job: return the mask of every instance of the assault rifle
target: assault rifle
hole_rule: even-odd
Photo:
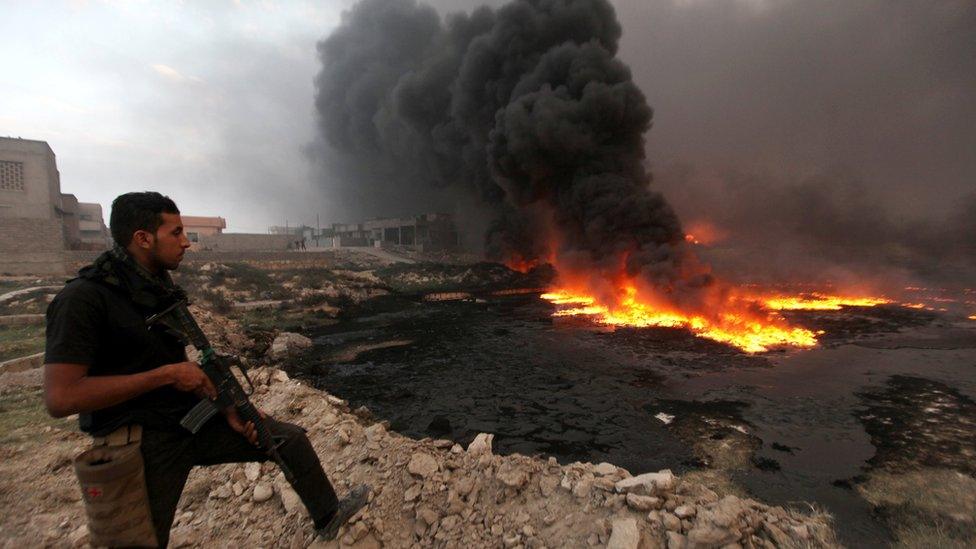
[[[264,420],[249,398],[254,388],[243,364],[237,358],[218,355],[187,308],[188,303],[186,299],[181,299],[162,311],[147,318],[146,323],[148,327],[160,321],[168,328],[177,332],[186,338],[200,353],[199,365],[217,390],[217,397],[214,401],[204,398],[181,419],[181,425],[195,435],[217,412],[233,405],[242,421],[253,423],[260,448],[265,451],[270,458],[275,461],[289,483],[293,485],[294,477],[278,452],[279,443],[270,432]],[[249,385],[249,391],[245,391],[231,370],[235,365]]]

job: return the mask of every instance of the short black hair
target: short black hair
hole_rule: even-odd
[[[122,194],[113,201],[110,218],[110,231],[115,242],[120,246],[125,247],[129,245],[135,232],[139,230],[144,230],[155,234],[156,230],[162,225],[162,213],[178,214],[180,213],[173,200],[157,192],[147,191]]]

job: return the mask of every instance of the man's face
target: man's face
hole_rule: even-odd
[[[162,213],[162,223],[156,232],[154,242],[150,250],[153,261],[158,265],[167,270],[174,270],[178,267],[184,256],[185,250],[190,247],[190,243],[184,232],[182,220],[179,214]]]

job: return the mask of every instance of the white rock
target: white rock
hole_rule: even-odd
[[[291,486],[287,484],[279,485],[279,496],[283,506],[287,514],[299,513],[304,515],[305,511],[303,503],[298,495]]]
[[[678,517],[668,511],[662,514],[663,523],[667,531],[680,531],[681,527],[681,521]]]
[[[423,520],[428,526],[433,524],[439,520],[440,514],[435,510],[429,507],[422,507],[418,508],[416,515],[419,519]]]
[[[479,433],[469,445],[467,449],[468,453],[475,456],[485,454],[492,454],[492,443],[494,438],[494,434],[483,433]]]
[[[376,441],[380,440],[385,436],[386,430],[382,423],[377,423],[372,425],[365,429],[365,435],[368,441]]]
[[[693,527],[688,533],[688,541],[695,547],[720,547],[734,542],[738,540],[739,536],[727,529],[716,526],[712,524],[707,524]]]
[[[405,492],[404,497],[404,501],[408,502],[413,501],[418,498],[422,490],[422,485],[419,481],[408,488]]]
[[[687,545],[687,541],[685,537],[679,533],[670,530],[667,534],[667,549],[684,549]]]
[[[412,456],[408,466],[408,471],[412,474],[425,478],[429,477],[439,470],[439,466],[435,458],[426,453],[418,452]]]
[[[681,505],[675,509],[674,514],[682,519],[685,519],[696,516],[696,510],[695,506],[691,505]]]
[[[554,493],[560,482],[558,477],[550,475],[542,477],[539,482],[541,492],[544,497],[549,497]]]
[[[637,511],[649,511],[653,509],[659,509],[662,503],[660,498],[653,496],[645,496],[632,493],[628,493],[626,496],[626,502],[629,507]]]
[[[272,497],[273,493],[273,489],[270,484],[264,483],[260,483],[255,486],[252,496],[253,501],[258,503],[263,502],[268,500]]]
[[[676,482],[676,478],[670,470],[666,469],[655,473],[647,473],[624,479],[617,482],[616,487],[617,492],[624,493],[635,493],[639,495],[654,495],[661,492],[672,490]]]
[[[456,515],[448,515],[441,520],[440,525],[440,529],[448,532],[454,530],[460,522],[460,518]]]
[[[579,499],[583,499],[589,496],[591,492],[593,483],[590,479],[582,479],[574,485],[572,491],[573,495]]]
[[[273,375],[273,379],[277,382],[285,382],[289,380],[289,376],[285,371],[281,370],[276,370]]]
[[[257,480],[261,475],[261,464],[256,462],[250,462],[244,465],[244,474],[248,481],[253,482]]]
[[[233,494],[231,485],[229,483],[225,483],[211,491],[209,495],[214,499],[225,499],[230,498]]]
[[[612,532],[609,540],[607,544],[607,549],[637,549],[640,542],[640,534],[637,525],[637,521],[632,518],[619,518],[612,521]]]
[[[281,332],[274,340],[268,353],[271,358],[277,360],[284,359],[298,354],[312,347],[313,343],[310,339],[300,334],[287,332]]]
[[[523,487],[529,480],[529,476],[527,472],[521,469],[518,465],[511,462],[506,462],[498,468],[495,477],[508,487],[519,489]]]
[[[331,395],[327,395],[326,398],[327,402],[334,406],[344,406],[348,403],[344,399]]]
[[[614,465],[606,462],[603,462],[593,467],[593,473],[599,476],[607,476],[615,474],[618,468]]]

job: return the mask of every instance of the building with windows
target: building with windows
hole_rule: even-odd
[[[72,194],[61,194],[60,177],[53,151],[46,142],[26,139],[0,137],[0,274],[61,274],[65,273],[64,250],[103,250],[111,244],[99,204],[81,202]]]
[[[346,223],[334,224],[323,230],[322,238],[316,240],[331,239],[331,247],[372,246],[401,246],[423,251],[454,250],[459,246],[459,235],[452,216],[441,213],[429,213],[405,218],[377,218],[358,223]]]
[[[14,138],[0,138],[0,274],[61,274],[65,272],[63,253],[66,247],[66,239],[75,235],[73,225],[65,226],[64,219],[71,216],[63,208],[66,201],[69,210],[78,203],[72,195],[65,199],[60,192],[60,178],[53,151],[46,142]]]
[[[191,243],[191,249],[198,247],[201,237],[222,234],[227,225],[225,219],[221,217],[189,216],[181,215],[185,232]]]

